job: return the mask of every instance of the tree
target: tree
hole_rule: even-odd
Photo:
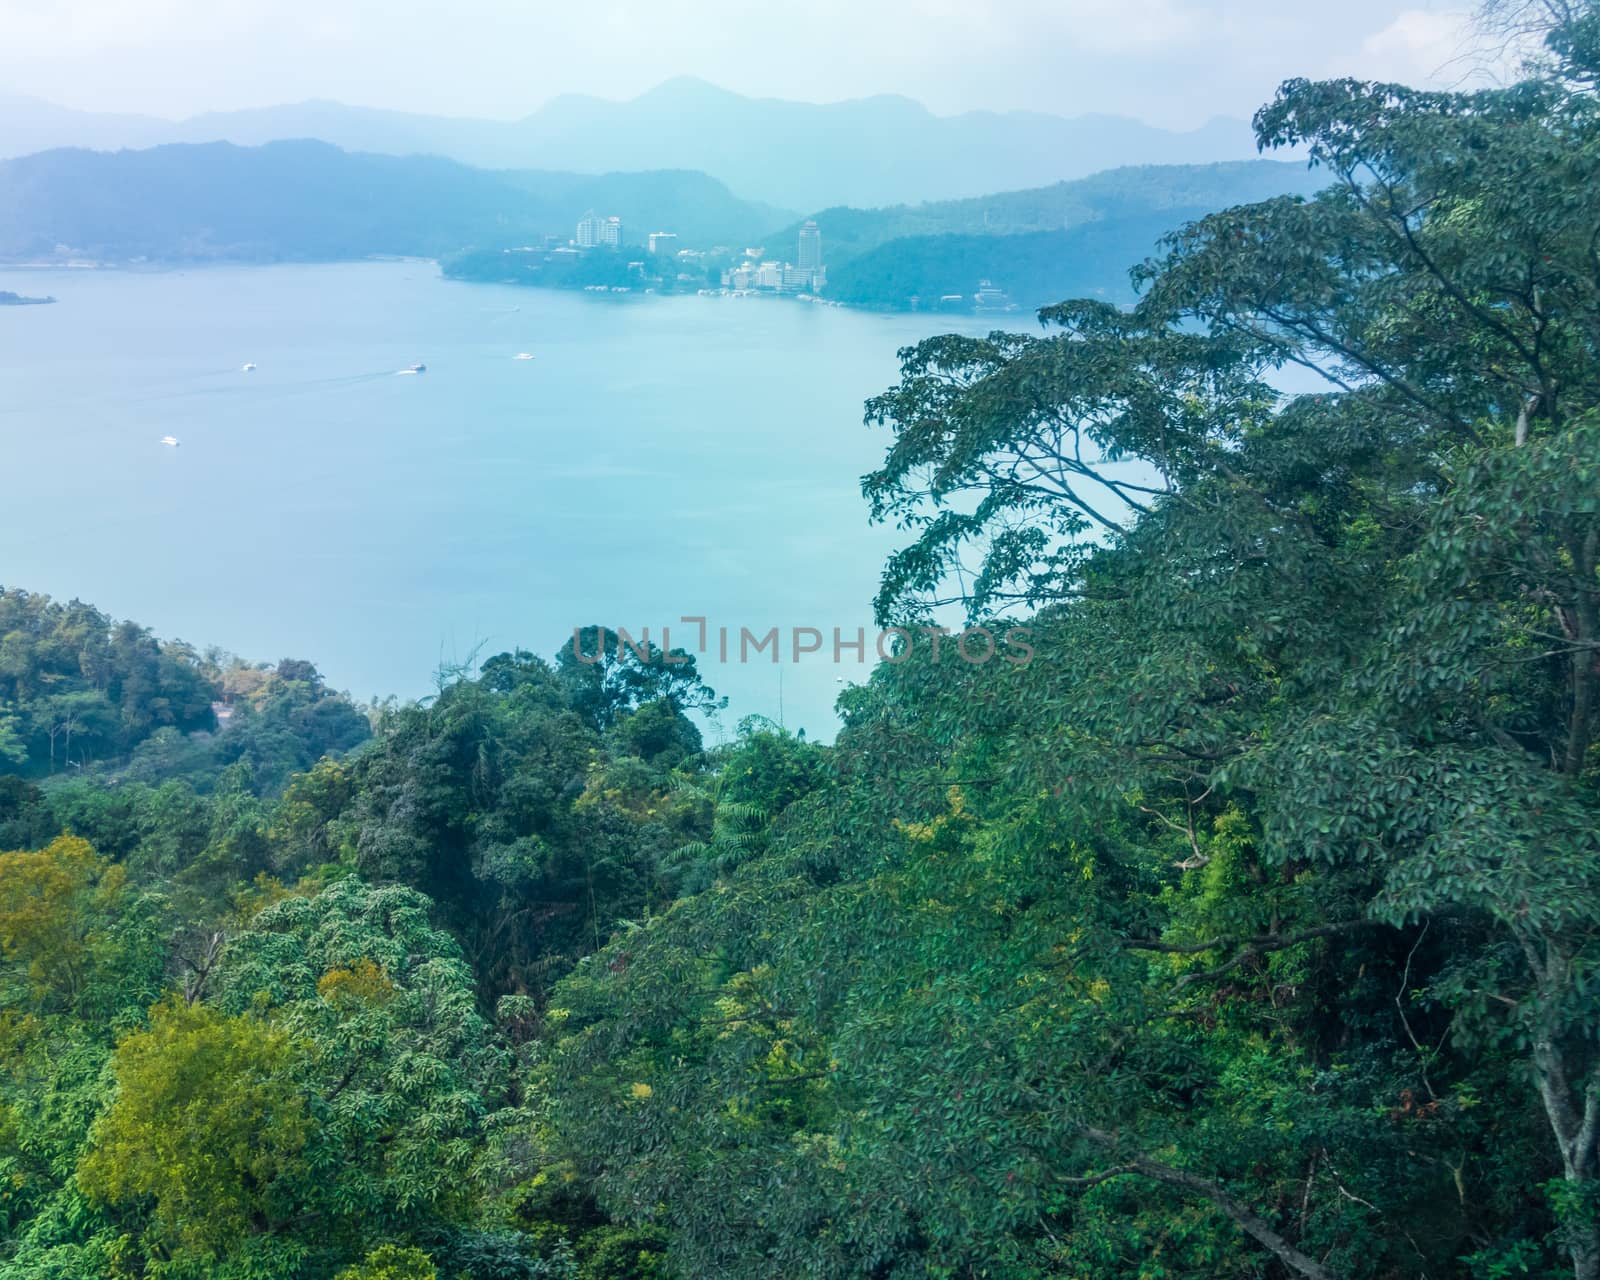
[[[109,1015],[127,995],[151,992],[160,961],[153,943],[155,919],[151,904],[129,889],[124,869],[106,862],[85,840],[62,836],[40,851],[0,853],[0,1007],[22,1004],[44,1010],[71,1010],[86,1018]]]
[[[426,1254],[418,1249],[385,1244],[372,1251],[361,1264],[347,1268],[339,1273],[335,1280],[436,1280],[437,1272]]]
[[[224,944],[220,961],[192,1001],[172,997],[154,1009],[149,1025],[122,1038],[112,1061],[116,1099],[96,1124],[78,1179],[86,1194],[137,1219],[140,1204],[151,1205],[141,1253],[204,1274],[321,1274],[405,1233],[447,1227],[469,1214],[475,1202],[474,1172],[492,1112],[506,1087],[506,1061],[476,1009],[470,975],[451,939],[428,925],[428,901],[404,887],[372,888],[348,878],[321,889],[263,895],[266,905]]]
[[[71,751],[74,735],[82,738],[108,734],[115,722],[115,711],[103,695],[89,690],[51,696],[44,701],[42,727],[49,743],[51,771],[56,769],[58,739],[61,743],[63,764],[72,764]]]
[[[895,435],[884,466],[863,481],[876,516],[912,530],[885,572],[879,617],[911,621],[956,602],[975,616],[1033,607],[1039,658],[1027,669],[958,669],[914,657],[850,696],[828,796],[801,803],[725,884],[630,932],[557,989],[556,1122],[605,1207],[628,1221],[670,1226],[676,1266],[701,1275],[910,1273],[1143,1274],[1157,1232],[1163,1268],[1212,1275],[1502,1274],[1565,1263],[1582,1280],[1599,1270],[1594,972],[1600,953],[1595,726],[1600,371],[1592,8],[1551,34],[1560,72],[1501,92],[1429,95],[1387,85],[1289,82],[1256,122],[1265,145],[1304,144],[1334,182],[1314,200],[1277,199],[1201,219],[1138,273],[1144,297],[1129,314],[1087,301],[1048,308],[1046,337],[936,338],[905,354],[903,382],[868,407]],[[1287,364],[1316,372],[1322,391],[1284,396],[1270,381]]]
[[[296,1184],[306,1174],[305,1151],[313,1124],[302,1083],[307,1056],[290,1032],[249,1015],[228,1016],[205,1006],[168,1002],[157,1007],[149,1027],[125,1037],[112,1060],[117,1099],[95,1127],[92,1147],[80,1167],[79,1180],[88,1195],[112,1202],[151,1197],[154,1233],[165,1246],[201,1259],[226,1255],[252,1234],[283,1226],[300,1207]]]
[[[437,1217],[448,1221],[470,1198],[471,1174],[488,1115],[505,1086],[505,1062],[476,1006],[471,976],[452,938],[429,925],[429,902],[402,886],[370,887],[353,878],[334,882],[311,896],[292,894],[269,905],[226,947],[216,1003],[239,1017],[254,1010],[307,1049],[307,1107],[316,1127],[306,1157],[314,1178],[299,1188],[299,1213],[318,1212],[327,1234],[336,1231],[371,1239],[371,1233]]]
[[[407,884],[429,894],[460,937],[488,1001],[511,991],[541,997],[548,984],[607,936],[614,920],[646,913],[661,897],[660,863],[695,830],[698,812],[675,791],[674,768],[692,769],[698,734],[679,707],[660,697],[631,712],[616,704],[617,721],[605,732],[570,702],[571,689],[548,664],[523,652],[490,658],[477,678],[455,672],[428,705],[395,709],[380,722],[376,742],[349,763],[350,806],[324,830],[370,880]]]
[[[24,763],[27,758],[26,744],[19,727],[19,720],[14,711],[9,705],[0,702],[0,760],[8,761],[15,765]]]
[[[650,702],[663,701],[676,711],[714,711],[725,705],[701,679],[693,655],[680,648],[667,652],[650,642],[646,633],[626,640],[607,627],[592,626],[578,629],[558,653],[555,668],[569,705],[595,729],[608,729],[624,715]]]

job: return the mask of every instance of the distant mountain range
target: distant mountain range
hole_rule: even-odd
[[[137,151],[54,150],[0,162],[0,261],[329,261],[388,255],[446,258],[494,267],[489,278],[503,278],[503,249],[568,237],[587,208],[623,218],[624,244],[639,245],[651,230],[671,229],[686,247],[766,245],[768,258],[793,257],[799,226],[790,212],[737,199],[724,184],[700,172],[658,171],[593,176],[561,172],[477,169],[436,157],[349,153],[320,141],[284,141],[246,148],[229,143],[173,144]],[[1127,167],[1049,186],[970,199],[871,209],[836,207],[818,212],[830,300],[894,310],[958,295],[967,308],[983,279],[1026,309],[1083,293],[1125,299],[1128,269],[1151,252],[1162,235],[1214,210],[1284,194],[1310,194],[1326,177],[1301,165],[1257,160],[1213,164]]]
[[[0,162],[0,261],[50,260],[71,257],[122,262],[142,258],[165,261],[317,261],[384,255],[437,257],[473,245],[501,246],[536,241],[546,232],[569,237],[578,218],[590,207],[621,218],[632,240],[665,226],[696,242],[742,242],[794,217],[786,211],[738,200],[721,183],[699,172],[663,171],[593,176],[557,172],[477,170],[445,159],[348,153],[324,142],[294,141],[247,148],[225,143],[168,145],[140,151],[55,150]]]
[[[1250,129],[1243,121],[1217,118],[1186,132],[1165,131],[1124,117],[977,112],[940,118],[909,98],[880,96],[820,105],[741,96],[698,80],[682,77],[623,103],[578,95],[559,96],[523,120],[495,121],[427,116],[318,102],[204,115],[176,122],[147,117],[75,112],[33,99],[0,96],[0,158],[58,147],[149,147],[164,143],[226,141],[248,146],[277,140],[316,138],[348,150],[393,155],[436,155],[487,168],[550,169],[579,172],[683,169],[704,171],[744,197],[795,210],[847,205],[862,207],[973,196],[986,192],[1036,187],[1122,165],[1190,163],[1243,159],[1256,153]]]

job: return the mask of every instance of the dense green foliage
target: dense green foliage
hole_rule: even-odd
[[[327,689],[312,664],[288,658],[275,667],[249,664],[219,651],[198,652],[182,642],[162,642],[133,622],[116,622],[82,601],[61,604],[44,595],[0,588],[0,788],[7,774],[36,779],[71,772],[91,774],[112,766],[126,779],[185,777],[203,788],[226,766],[242,762],[257,790],[272,790],[328,753],[349,749],[369,736],[368,718],[347,700]]]
[[[1561,74],[1502,93],[1438,96],[1350,83],[1289,85],[1257,121],[1265,141],[1306,143],[1336,185],[1315,200],[1279,199],[1213,216],[1182,232],[1142,274],[1143,299],[1130,313],[1091,300],[1050,309],[1053,335],[937,339],[905,353],[903,381],[868,410],[895,433],[884,468],[864,483],[875,513],[914,534],[886,572],[879,613],[910,625],[943,601],[973,613],[1032,607],[1039,659],[1024,670],[906,662],[851,698],[828,789],[786,812],[758,860],[579,969],[556,993],[555,1115],[612,1212],[666,1227],[684,1275],[1344,1275],[1600,1274],[1599,800],[1593,738],[1600,643],[1600,468],[1597,363],[1595,18],[1566,29]],[[1325,372],[1326,393],[1283,397],[1266,379],[1287,363]]]
[[[1551,66],[1507,91],[1441,95],[1349,82],[1287,84],[1256,121],[1264,143],[1305,145],[1332,186],[1213,214],[1168,239],[1127,310],[1091,298],[1048,308],[1041,336],[940,337],[903,352],[901,381],[867,407],[893,441],[863,488],[873,515],[905,531],[877,601],[886,624],[1030,614],[1031,664],[939,662],[926,644],[840,698],[846,726],[831,748],[749,721],[731,745],[706,751],[692,716],[720,706],[685,655],[622,649],[599,627],[572,638],[550,663],[519,651],[443,677],[436,698],[380,712],[372,738],[265,786],[242,757],[194,782],[188,751],[236,732],[164,721],[120,770],[63,781],[25,735],[0,816],[19,851],[0,855],[0,1277],[405,1278],[871,1277],[1600,1280],[1600,258],[1600,13],[1585,5],[1550,34]],[[148,730],[206,668],[165,652],[132,629],[154,684],[130,686],[28,641],[26,670],[81,682]],[[1272,381],[1288,365],[1320,371],[1323,390],[1286,395]],[[262,682],[310,683],[289,663]]]
[[[663,907],[696,874],[720,796],[778,802],[814,777],[816,749],[754,727],[722,762],[762,761],[775,792],[748,780],[710,788],[699,734],[687,714],[721,707],[686,655],[618,647],[616,634],[595,627],[573,638],[550,664],[523,652],[488,659],[473,677],[446,676],[436,699],[381,711],[375,736],[342,758],[328,742],[283,785],[266,785],[247,755],[216,761],[233,735],[305,749],[318,726],[296,720],[317,677],[307,664],[227,668],[213,690],[203,661],[192,664],[203,689],[238,698],[239,725],[148,738],[114,769],[3,780],[6,842],[40,847],[0,856],[0,1275],[26,1276],[363,1276],[598,1277],[653,1274],[663,1243],[655,1233],[613,1227],[583,1189],[550,1199],[561,1164],[544,1129],[537,1032],[548,988],[619,925]],[[14,594],[32,617],[98,619],[80,650],[51,649],[73,672],[108,623],[91,609]],[[113,629],[162,653],[140,628]]]

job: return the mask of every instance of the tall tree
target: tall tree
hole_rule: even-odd
[[[1304,145],[1332,185],[1314,200],[1278,199],[1202,219],[1138,272],[1143,299],[1127,314],[1090,300],[1047,309],[1045,337],[937,338],[906,353],[903,381],[867,409],[895,435],[884,465],[862,482],[875,515],[913,532],[884,574],[879,617],[913,623],[954,602],[975,616],[1037,607],[1038,657],[1019,671],[907,661],[849,699],[835,794],[790,816],[782,837],[722,886],[627,936],[556,995],[570,1031],[558,1056],[558,1118],[611,1209],[672,1226],[680,1264],[700,1275],[741,1275],[763,1257],[794,1274],[825,1276],[1003,1266],[1009,1274],[1138,1274],[1158,1230],[1165,1265],[1224,1275],[1492,1274],[1565,1260],[1579,1280],[1600,1275],[1596,965],[1600,960],[1594,681],[1599,676],[1600,278],[1593,6],[1581,5],[1549,33],[1554,69],[1505,91],[1439,94],[1350,81],[1289,83],[1256,120],[1264,145]],[[1278,391],[1286,367],[1316,378],[1310,393]]]

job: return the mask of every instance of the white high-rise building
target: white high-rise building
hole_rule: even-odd
[[[820,230],[815,220],[807,220],[799,230],[797,266],[808,272],[816,272],[822,265],[822,251]]]
[[[676,233],[660,232],[650,233],[648,240],[648,250],[652,255],[664,252],[674,252],[677,238]]]
[[[604,222],[592,208],[584,214],[577,224],[575,242],[581,248],[591,248],[601,243],[601,239]]]
[[[600,242],[605,245],[612,247],[620,247],[622,240],[622,222],[620,217],[613,216],[606,219],[601,227]]]

